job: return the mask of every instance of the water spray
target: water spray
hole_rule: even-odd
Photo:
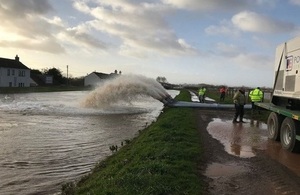
[[[93,107],[91,108],[100,107],[105,107],[109,106],[114,103],[121,101],[126,102],[130,102],[137,99],[139,97],[151,97],[162,102],[162,103],[166,105],[173,101],[172,97],[170,96],[162,85],[154,79],[148,78],[144,76],[140,75],[120,75],[116,77],[99,84],[98,87],[94,90],[84,99],[82,103],[84,107]]]

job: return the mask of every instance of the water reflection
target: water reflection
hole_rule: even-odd
[[[252,157],[256,155],[257,150],[261,150],[264,149],[265,141],[267,140],[266,129],[266,125],[257,121],[252,121],[246,119],[247,123],[241,123],[233,124],[231,120],[222,120],[216,118],[209,124],[207,130],[214,138],[219,140],[225,147],[225,151],[233,155],[241,157],[246,158]]]
[[[300,153],[292,153],[286,150],[282,149],[280,142],[268,140],[267,135],[267,126],[266,124],[256,120],[247,120],[246,119],[247,123],[242,123],[232,124],[231,120],[227,120],[216,118],[206,127],[208,131],[212,136],[212,137],[220,141],[224,146],[226,152],[233,155],[238,156],[242,158],[247,158],[254,157],[258,152],[262,152],[274,159],[294,172],[300,177]]]
[[[237,155],[237,156],[241,156],[241,137],[242,125],[238,124],[240,125],[234,125],[234,126],[231,137],[232,139],[230,141],[230,147],[231,153]]]

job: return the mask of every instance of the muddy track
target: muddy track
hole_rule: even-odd
[[[211,122],[213,118],[217,118],[230,120],[233,115],[233,111],[213,111],[195,110],[198,123],[198,127],[202,139],[203,147],[203,155],[200,163],[199,170],[201,176],[205,182],[206,186],[205,194],[231,195],[236,194],[250,195],[263,194],[285,194],[289,195],[300,194],[300,177],[276,161],[265,155],[263,151],[257,151],[256,157],[248,158],[241,158],[230,154],[225,151],[223,145],[209,134],[207,130],[207,125]],[[232,174],[221,176],[210,177],[206,175],[207,167],[213,163],[217,163],[224,166],[228,165],[235,168],[234,174]]]

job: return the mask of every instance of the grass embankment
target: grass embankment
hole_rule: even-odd
[[[141,194],[170,194],[174,195],[179,194],[201,194],[202,184],[197,171],[197,164],[201,156],[201,147],[200,136],[197,131],[195,114],[191,108],[164,108],[163,113],[158,117],[157,121],[144,130],[128,144],[122,147],[118,152],[99,163],[89,175],[81,179],[76,185],[68,184],[63,186],[63,194],[120,194],[124,195]],[[178,100],[189,101],[191,100],[189,92],[184,90],[175,98]]]

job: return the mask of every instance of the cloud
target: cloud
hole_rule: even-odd
[[[13,33],[24,36],[33,38],[36,36],[42,35],[48,36],[47,29],[43,20],[41,24],[41,16],[49,12],[53,9],[50,4],[46,1],[30,0],[25,1],[11,0],[10,1],[0,0],[0,13],[2,30],[3,29],[8,32]]]
[[[75,1],[73,6],[83,13],[88,13],[95,18],[94,20],[89,22],[92,28],[99,32],[120,39],[120,53],[128,55],[133,53],[137,57],[141,56],[145,57],[147,53],[163,55],[193,55],[198,52],[183,39],[177,36],[175,32],[171,29],[165,19],[165,15],[171,12],[170,8],[162,4],[154,3],[136,3],[128,1],[113,1],[103,0],[95,5],[95,1],[92,7],[87,1]]]
[[[179,9],[196,10],[208,11],[219,10],[225,10],[223,11],[230,10],[241,9],[241,8],[246,6],[247,4],[248,6],[247,1],[233,0],[226,0],[228,1],[220,0],[208,0],[210,1],[204,0],[161,0],[166,4],[171,5]]]
[[[242,50],[243,52],[244,48],[241,48],[233,44],[228,44],[230,45],[223,43],[217,43],[216,49],[218,52],[220,56],[229,57],[234,57],[238,56],[241,52]]]
[[[1,29],[0,46],[5,47],[12,47],[43,51],[53,53],[64,52],[64,49],[60,46],[58,42],[52,34],[51,30],[52,26],[42,16],[54,10],[47,0],[40,1],[38,0],[29,0],[25,1],[11,0],[10,1],[0,0],[0,15],[2,24]],[[5,38],[10,37],[10,40]]]
[[[290,3],[294,5],[299,5],[300,7],[300,0],[289,0],[289,4]]]
[[[270,48],[273,50],[274,45],[272,45],[270,41],[267,39],[263,37],[259,36],[253,36],[252,39],[257,46],[261,48],[271,49]]]
[[[206,28],[205,29],[205,33],[209,35],[218,35],[218,34],[230,36],[238,36],[240,35],[240,31],[236,28],[235,27],[231,22],[232,21],[222,20],[219,26],[215,25],[212,25]]]
[[[251,52],[247,51],[247,48],[240,46],[239,46],[232,44],[227,44],[223,43],[219,42],[221,43],[217,43],[215,52],[217,57],[218,56],[222,58],[224,62],[231,62],[232,66],[234,64],[243,69],[253,69],[251,68],[262,70],[272,70],[273,66],[273,58],[270,56],[260,53],[256,52]]]
[[[106,43],[103,42],[90,35],[87,33],[82,32],[77,28],[70,28],[65,31],[61,33],[64,34],[64,38],[61,39],[61,41],[66,41],[66,39],[67,39],[69,43],[73,43],[75,45],[83,45],[89,48],[89,47],[101,49],[105,50],[107,47]]]
[[[72,28],[68,27],[68,23],[64,22],[59,16],[53,16],[53,18],[46,18],[47,14],[52,13],[54,15],[55,11],[48,0],[28,0],[24,1],[14,0],[0,0],[0,15],[2,24],[0,30],[0,47],[13,47],[47,52],[52,53],[64,53],[69,45],[80,47],[103,49],[106,49],[106,44],[91,35],[88,27],[84,25],[80,25]]]
[[[206,12],[215,11],[225,12],[229,12],[248,9],[255,8],[258,6],[274,6],[275,4],[278,0],[272,0],[274,1],[266,0],[242,0],[244,1],[238,0],[208,0],[210,1],[204,0],[162,0],[162,2],[166,4],[174,7],[178,9],[190,10]]]
[[[236,36],[240,36],[241,32],[264,33],[289,33],[296,32],[300,29],[291,23],[279,20],[263,15],[253,12],[248,11],[244,11],[238,13],[232,17],[230,21],[226,20],[222,20],[219,25],[211,25],[205,29],[205,33],[209,35],[217,35]]]
[[[233,16],[231,20],[235,27],[241,30],[246,32],[265,33],[283,33],[290,32],[296,30],[296,26],[291,23],[278,20],[253,12],[245,11],[243,11]]]
[[[264,6],[273,7],[280,1],[278,0],[256,0],[253,2],[260,6]],[[251,1],[250,2],[251,4]]]
[[[28,15],[42,15],[47,13],[51,11],[53,11],[53,9],[51,5],[48,0],[21,0],[23,1],[17,0],[8,0],[10,1],[4,0],[0,0],[0,14],[3,16],[8,17],[12,19],[17,17],[18,18],[28,17]]]
[[[10,41],[6,41],[0,40],[0,46],[10,48],[8,47],[21,48],[31,50],[43,51],[45,52],[57,54],[64,53],[65,51],[65,49],[53,39],[36,40],[24,39],[26,40]]]
[[[273,71],[273,58],[261,54],[247,53],[240,53],[240,54],[236,56],[233,60],[236,64],[240,65],[240,67],[248,68],[249,69],[254,68],[257,70],[268,70]]]

